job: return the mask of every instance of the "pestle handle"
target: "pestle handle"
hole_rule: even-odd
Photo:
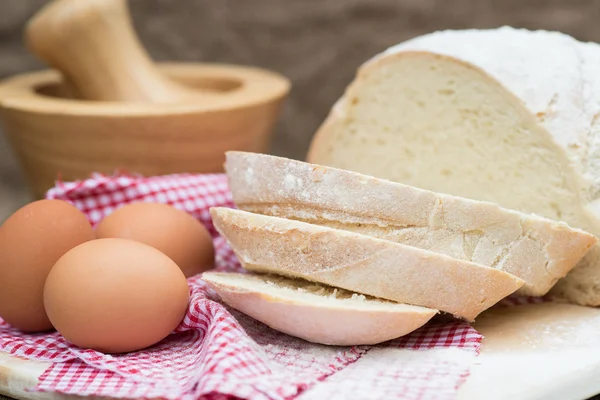
[[[81,99],[101,101],[117,101],[162,103],[175,102],[198,96],[198,93],[163,76],[157,69],[135,34],[127,5],[126,0],[55,0],[39,10],[28,23],[25,34],[27,44],[31,51],[51,66],[59,70]]]

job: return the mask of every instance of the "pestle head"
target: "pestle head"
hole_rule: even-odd
[[[126,0],[54,0],[43,7],[29,20],[25,30],[25,38],[27,46],[35,55],[60,72],[76,97],[87,100],[104,101],[164,103],[190,101],[213,101],[218,94],[198,91],[187,87],[164,76],[154,64],[135,33],[131,20]]]

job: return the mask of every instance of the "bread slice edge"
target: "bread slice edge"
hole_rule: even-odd
[[[349,171],[265,154],[234,151],[226,152],[226,168],[234,202],[239,209],[261,214],[297,220],[354,232],[434,251],[456,258],[504,270],[525,280],[525,284],[517,293],[529,296],[544,296],[557,281],[567,275],[598,241],[597,237],[561,222],[534,215],[506,209],[495,204],[434,192]]]
[[[225,207],[213,207],[210,211],[216,228],[230,245],[244,268],[250,271],[269,273],[307,280],[397,302],[441,310],[471,321],[480,313],[514,292],[523,285],[524,281],[515,276],[499,270],[420,249],[363,235],[276,217],[265,216]]]

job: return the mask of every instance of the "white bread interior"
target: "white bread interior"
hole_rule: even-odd
[[[374,298],[298,279],[290,279],[278,276],[253,274],[205,272],[202,277],[218,294],[226,304],[281,332],[312,342],[328,345],[346,346],[359,345],[372,345],[400,337],[412,332],[427,323],[439,311],[422,307],[407,305]]]
[[[506,271],[526,281],[518,292],[523,295],[540,296],[546,294],[559,278],[564,277],[581,259],[597,241],[596,237],[578,229],[570,228],[567,224],[536,216],[504,209],[493,203],[477,201],[429,191],[352,172],[264,154],[231,151],[227,153],[225,166],[234,202],[239,209],[347,230],[413,246]]]
[[[600,235],[600,82],[597,72],[600,61],[600,46],[594,43],[583,43],[558,32],[534,31],[505,27],[487,30],[442,31],[418,37],[388,49],[365,63],[316,134],[310,148],[307,161],[350,170],[430,190],[496,203],[506,208],[541,215],[587,231],[596,236]],[[600,245],[596,244],[573,270],[553,287],[550,294],[583,305],[600,305]]]
[[[520,288],[525,282],[515,276],[499,270],[425,250],[360,234],[277,217],[266,216],[224,207],[213,207],[210,211],[215,228],[229,243],[241,264],[247,270],[303,279],[402,303],[440,310],[472,322],[477,315]]]

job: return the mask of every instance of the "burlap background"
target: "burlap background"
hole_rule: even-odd
[[[259,66],[276,70],[292,79],[293,88],[280,121],[274,142],[274,153],[295,158],[303,158],[312,135],[333,103],[340,95],[360,63],[388,46],[417,35],[444,28],[479,28],[509,25],[520,27],[560,30],[582,40],[600,41],[600,1],[586,0],[295,0],[130,0],[135,27],[144,44],[156,60],[224,62]],[[23,47],[21,34],[25,21],[46,1],[38,0],[3,0],[0,6],[0,78],[43,67]],[[29,199],[19,168],[4,137],[0,133],[0,221]]]

